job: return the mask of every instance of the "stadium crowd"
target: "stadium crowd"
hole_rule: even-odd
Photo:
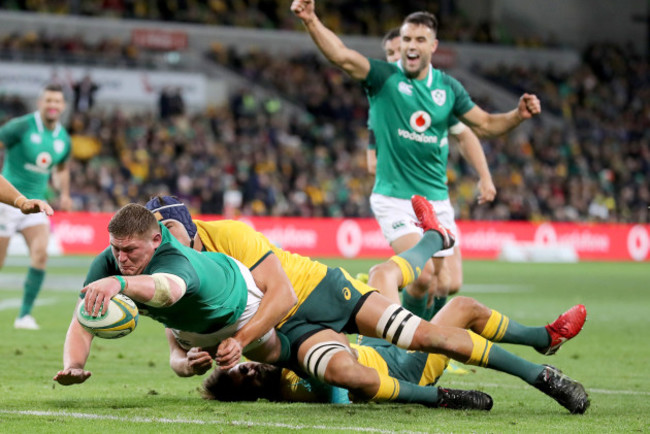
[[[299,54],[284,59],[257,50],[242,54],[216,44],[206,57],[273,91],[281,98],[261,99],[246,90],[232,96],[227,107],[213,107],[202,113],[177,113],[172,116],[151,112],[128,116],[120,111],[108,112],[101,108],[72,112],[68,126],[74,142],[73,189],[76,209],[112,211],[128,201],[142,201],[161,189],[184,198],[201,213],[310,216],[370,216],[368,197],[373,182],[365,168],[367,102],[361,86],[347,79],[343,73],[321,62],[315,54]],[[647,63],[629,48],[600,44],[586,49],[583,63],[574,71],[564,74],[532,68],[508,68],[504,66],[480,71],[484,76],[516,94],[532,89],[540,96],[544,109],[564,120],[562,128],[551,128],[538,122],[531,133],[518,132],[483,142],[499,196],[489,207],[475,204],[475,176],[452,145],[448,170],[450,189],[458,218],[465,219],[647,222],[650,199],[649,90]],[[3,38],[0,53],[18,56],[24,48],[48,58],[62,49],[81,58],[99,48],[100,57],[109,58],[111,53],[127,62],[130,51],[117,41],[90,49],[83,40],[55,41],[29,34]],[[20,99],[3,96],[0,100],[1,121],[26,112]],[[282,99],[304,108],[306,114],[297,116],[282,109]],[[489,109],[489,101],[480,100],[480,105]]]
[[[218,0],[212,1],[190,0],[42,0],[17,0],[0,3],[0,8],[32,12],[117,18],[171,21],[202,24],[287,30],[296,30],[302,28],[289,11],[290,0]],[[327,10],[322,11],[321,19],[337,34],[360,34],[370,36],[382,36],[389,30],[399,25],[402,17],[416,10],[428,10],[441,18],[444,25],[440,30],[440,39],[447,41],[487,43],[533,47],[558,45],[552,38],[543,39],[536,35],[513,34],[503,27],[486,19],[476,23],[468,19],[455,2],[429,2],[422,0],[403,2],[393,2],[385,0],[361,0],[353,2],[345,0],[329,0]]]

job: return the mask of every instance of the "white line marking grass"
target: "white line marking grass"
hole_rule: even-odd
[[[138,423],[155,423],[189,425],[229,425],[236,426],[280,428],[296,430],[309,429],[314,429],[331,431],[332,429],[359,432],[388,433],[394,433],[394,431],[363,427],[346,427],[315,425],[295,425],[279,423],[268,423],[248,421],[224,420],[177,419],[162,418],[134,417],[125,417],[87,413],[57,411],[13,410],[0,410],[0,414],[9,414],[30,416],[55,417],[64,417],[76,419],[105,420]],[[398,431],[409,434],[417,434],[421,432],[407,431]]]

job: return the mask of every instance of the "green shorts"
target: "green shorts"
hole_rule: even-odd
[[[353,278],[344,270],[340,268],[334,269],[328,268],[326,275],[294,313],[278,330],[278,331],[286,336],[291,344],[291,352],[295,357],[298,347],[308,338],[319,331],[330,329],[337,332],[354,333],[358,332],[355,320],[356,315],[368,295],[377,290]]]

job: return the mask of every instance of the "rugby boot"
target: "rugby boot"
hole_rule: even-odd
[[[546,355],[554,355],[564,343],[577,335],[581,331],[586,320],[587,311],[584,305],[580,304],[574,306],[561,315],[552,323],[545,326],[550,338],[550,343],[547,347],[539,348],[535,348],[539,353]]]
[[[555,400],[567,409],[573,414],[584,414],[590,404],[590,401],[584,387],[578,382],[572,379],[553,366],[548,365],[544,365],[544,369],[532,385]]]
[[[465,410],[482,410],[489,411],[493,405],[493,400],[489,394],[475,390],[461,390],[438,387],[438,394],[439,398],[437,403],[437,407]]]
[[[422,196],[417,195],[413,195],[411,199],[412,206],[419,221],[417,225],[423,229],[424,231],[433,230],[439,233],[443,239],[443,249],[448,249],[454,246],[455,240],[454,235],[447,229],[442,226],[437,217],[434,209],[430,202]]]

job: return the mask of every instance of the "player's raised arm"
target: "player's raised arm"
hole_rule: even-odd
[[[315,0],[294,0],[291,6],[291,10],[297,17],[301,19],[312,39],[320,50],[328,60],[342,69],[354,79],[359,80],[364,80],[367,76],[370,70],[370,64],[367,58],[358,52],[350,49],[346,47],[338,36],[324,26],[315,13]]]
[[[461,116],[463,122],[470,126],[475,133],[480,137],[495,137],[506,133],[513,129],[523,122],[541,113],[541,104],[537,96],[532,94],[523,94],[520,98],[517,108],[505,113],[501,113],[491,114],[486,112],[478,106],[474,106],[471,110]]]

